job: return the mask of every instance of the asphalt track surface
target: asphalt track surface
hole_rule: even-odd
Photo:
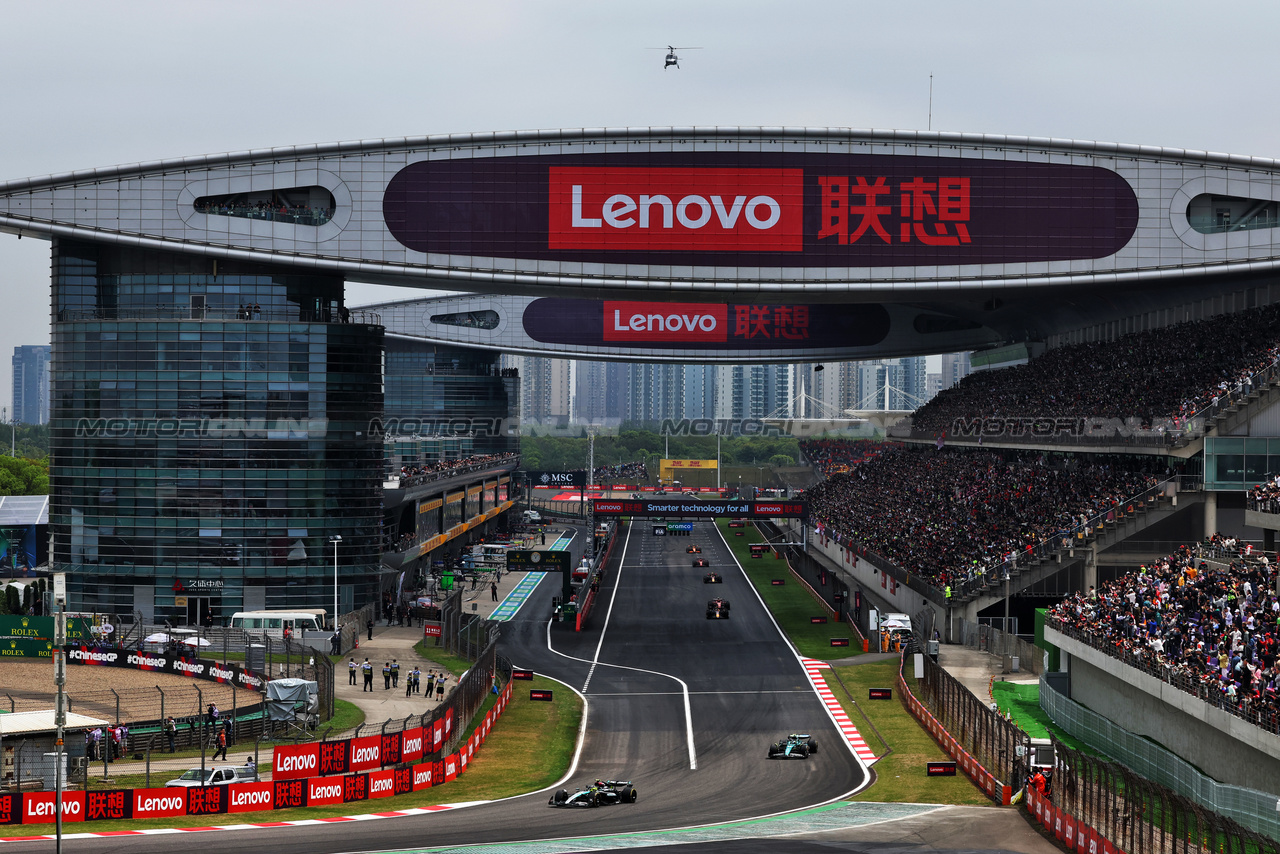
[[[837,799],[865,785],[869,775],[847,747],[806,679],[801,666],[711,523],[698,523],[691,537],[654,537],[645,523],[637,521],[612,555],[590,627],[580,633],[548,620],[559,579],[548,577],[502,633],[502,650],[517,666],[555,677],[585,695],[589,704],[585,740],[569,788],[599,777],[635,780],[639,803],[592,809],[556,809],[548,806],[549,791],[437,814],[367,822],[184,835],[64,840],[65,852],[171,852],[176,848],[204,852],[272,852],[276,854],[376,851],[563,838],[701,825],[780,813]],[[768,743],[794,730],[814,734],[821,750],[808,760],[767,760]],[[726,581],[708,586],[685,549],[695,542]],[[706,601],[715,595],[731,600],[730,620],[706,620]],[[53,850],[50,842],[5,844],[14,850]],[[374,811],[372,803],[352,804],[352,812]]]

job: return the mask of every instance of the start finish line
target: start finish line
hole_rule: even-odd
[[[621,500],[595,499],[592,503],[593,513],[598,517],[637,516],[694,518],[705,519],[728,516],[751,519],[760,518],[807,518],[807,504],[799,501],[713,501],[634,499]]]

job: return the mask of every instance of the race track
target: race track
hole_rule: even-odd
[[[645,523],[636,523],[613,554],[590,629],[576,634],[565,624],[547,622],[559,579],[544,580],[514,620],[504,625],[501,651],[517,665],[557,678],[587,696],[587,735],[570,787],[599,777],[635,780],[640,802],[597,809],[552,809],[546,792],[449,812],[381,821],[199,834],[182,840],[182,846],[206,852],[259,852],[317,854],[558,838],[709,824],[788,811],[836,799],[864,785],[868,775],[844,742],[806,679],[804,671],[711,524],[699,522],[691,537],[654,537]],[[165,835],[116,839],[65,840],[63,849],[74,852],[170,852],[175,840]],[[788,732],[809,732],[820,742],[820,752],[807,760],[769,761],[767,744]],[[684,549],[695,542],[726,581],[707,586]],[[706,620],[706,601],[715,595],[731,600],[730,620]],[[28,849],[28,844],[15,843],[5,848]]]

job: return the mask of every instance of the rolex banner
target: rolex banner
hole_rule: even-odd
[[[5,655],[24,655],[13,650],[26,648],[20,645],[11,645],[11,641],[20,640],[32,642],[40,641],[38,648],[44,650],[44,642],[52,643],[54,636],[54,618],[16,615],[2,615],[0,619],[0,647]],[[67,619],[67,640],[72,643],[81,641],[88,642],[94,638],[91,630],[92,620],[87,618],[73,617]],[[40,653],[40,657],[52,657],[47,650]]]
[[[52,658],[53,641],[40,638],[10,637],[2,637],[0,641],[0,657],[29,657]]]

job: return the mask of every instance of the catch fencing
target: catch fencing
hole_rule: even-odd
[[[1153,854],[1219,852],[1223,854],[1280,854],[1280,843],[1163,786],[1146,779],[1129,768],[1070,748],[1054,740],[1056,768],[1053,775],[1052,802],[1056,809],[1072,817],[1077,826],[1090,828],[1118,849],[1133,854]],[[1269,808],[1274,815],[1275,796],[1271,796]]]
[[[464,591],[459,588],[450,593],[440,606],[440,623],[441,633],[438,639],[438,645],[451,653],[470,660],[477,660],[491,645],[496,644],[500,622],[483,618],[465,608]]]
[[[1040,675],[1044,672],[1044,651],[1014,634],[990,625],[973,623],[967,620],[960,620],[960,642],[968,648],[1001,656],[1018,657],[1019,671]]]
[[[510,680],[512,668],[510,661],[497,654],[497,643],[495,638],[479,654],[474,664],[458,678],[457,683],[441,703],[431,710],[422,714],[387,720],[380,723],[365,723],[351,730],[339,733],[327,733],[324,740],[366,737],[375,734],[388,735],[419,727],[431,727],[439,720],[449,719],[458,723],[452,730],[442,749],[445,754],[450,753],[460,741],[466,726],[483,704],[495,686],[504,685]]]
[[[1280,840],[1280,815],[1275,794],[1217,782],[1175,754],[1076,703],[1054,689],[1042,678],[1040,684],[1040,705],[1054,722],[1092,748],[1117,761],[1116,772],[1105,767],[1093,773],[1099,780],[1116,779],[1123,781],[1123,773],[1138,774],[1143,786],[1156,786],[1156,793],[1144,796],[1144,802],[1157,799],[1182,804],[1169,798],[1191,799],[1206,816],[1215,813],[1248,829]],[[1093,800],[1115,800],[1121,793],[1093,793]],[[1081,766],[1067,761],[1063,773],[1068,775]],[[1118,806],[1107,807],[1138,814],[1130,805]],[[1127,793],[1132,788],[1126,784],[1123,791]]]
[[[1023,757],[1029,745],[1029,737],[1011,721],[1004,718],[938,665],[929,656],[923,655],[924,677],[916,681],[915,694],[934,717],[957,743],[998,780],[1017,789],[1026,778]],[[914,651],[914,642],[909,652],[904,652],[904,658]]]

